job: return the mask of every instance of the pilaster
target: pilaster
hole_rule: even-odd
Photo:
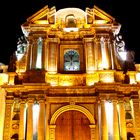
[[[86,72],[89,73],[93,73],[95,69],[95,57],[94,53],[95,55],[94,51],[94,47],[93,38],[84,38],[85,53],[86,61]]]
[[[32,57],[32,51],[33,41],[31,37],[29,35],[28,40],[28,46],[27,55],[28,53],[27,58],[27,64],[26,69],[29,70],[31,69]]]
[[[46,101],[45,105],[46,103],[46,118],[45,116],[46,124],[46,137],[45,135],[46,139],[47,140],[51,140],[48,138],[50,138],[49,134],[50,136],[49,132],[50,134],[49,128],[50,130],[49,126],[50,112],[50,103]]]
[[[139,99],[132,99],[133,104],[132,102],[133,105],[133,109],[134,121],[135,137],[135,139],[138,140],[140,139],[140,112]]]
[[[58,49],[59,39],[57,38],[51,38],[47,39],[49,40],[49,45],[48,49],[49,53],[47,54],[49,54],[48,59],[48,72],[53,74],[57,73],[57,63],[58,53]]]
[[[91,136],[91,140],[96,140],[95,125],[89,125],[90,129]]]
[[[43,39],[42,52],[42,69],[46,70],[47,63],[46,65],[47,61],[47,54],[46,50],[47,52],[46,46],[47,48],[47,41],[45,37]]]
[[[108,140],[108,133],[107,120],[106,115],[105,104],[105,100],[101,100],[101,132],[102,130],[101,135],[101,140]]]
[[[119,133],[119,123],[118,125],[119,121],[117,108],[117,100],[113,100],[113,140],[120,140]]]
[[[35,69],[36,68],[37,54],[38,42],[38,38],[34,38],[33,40],[32,53],[32,69]]]
[[[95,39],[95,65],[96,63],[97,70],[101,70],[102,68],[102,56],[101,43],[101,36],[99,35],[97,35]]]
[[[28,107],[27,120],[27,140],[32,140],[33,138],[33,100],[30,99],[28,102]]]
[[[25,139],[25,135],[24,132],[25,128],[24,123],[25,125],[24,118],[25,105],[25,101],[21,101],[20,104],[20,117],[19,130],[19,140],[24,140]]]
[[[56,125],[50,125],[49,129],[50,129],[49,133],[50,135],[50,139],[48,140],[55,140],[55,131]]]
[[[11,100],[6,100],[6,105],[5,110],[6,110],[5,114],[4,127],[4,131],[3,140],[10,140],[11,138],[11,118],[12,120],[11,116],[12,118],[12,113],[13,101]]]
[[[39,106],[40,106],[39,110],[39,114],[38,127],[38,140],[44,140],[45,138],[45,102],[42,98],[42,100],[39,100]]]
[[[119,113],[120,127],[120,137],[123,139],[121,140],[126,140],[127,138],[126,130],[126,126],[125,113],[125,111],[124,102],[121,98],[118,103],[119,107]]]
[[[104,39],[104,47],[106,59],[106,69],[111,69],[111,57],[109,45],[109,36],[105,36]]]

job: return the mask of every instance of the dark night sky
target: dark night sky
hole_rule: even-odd
[[[122,26],[120,32],[123,36],[123,38],[126,44],[125,48],[128,50],[133,50],[135,53],[135,63],[140,63],[140,48],[139,37],[140,29],[138,26],[140,27],[139,22],[139,17],[140,9],[138,3],[132,3],[128,1],[124,3],[123,0],[17,0],[17,2],[15,1],[11,1],[10,3],[6,1],[1,6],[1,19],[0,23],[1,27],[0,50],[0,62],[4,63],[5,64],[9,64],[10,56],[16,49],[17,40],[21,35],[22,37],[22,32],[20,26],[20,25],[26,21],[26,19],[35,13],[42,8],[47,5],[51,8],[52,6],[56,6],[56,10],[58,10],[62,8],[71,7],[75,7],[83,9],[85,12],[85,8],[87,7],[91,8],[95,5],[99,7],[101,9],[115,18],[117,22],[119,22]]]

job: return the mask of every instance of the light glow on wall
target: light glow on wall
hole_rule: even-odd
[[[49,24],[48,21],[49,20],[38,20],[33,23],[37,24]]]
[[[126,60],[127,52],[123,51],[124,52],[119,52],[120,57],[121,55],[122,60],[126,61],[124,60]]]
[[[49,74],[56,74],[57,72],[55,68],[56,67],[50,67],[48,71]]]
[[[105,20],[96,20],[95,19],[94,24],[106,24],[108,22]]]
[[[114,78],[108,77],[107,76],[104,80],[105,83],[110,83],[114,82]]]
[[[24,138],[26,137],[25,133],[26,135],[26,126],[27,120],[26,122],[27,118],[27,107],[28,109],[27,104],[25,104],[24,113],[24,127],[25,125],[24,130]]]
[[[108,62],[105,50],[105,45],[104,38],[101,38],[101,42],[102,56],[102,68],[104,69],[108,69]]]
[[[72,86],[74,84],[70,82],[65,82],[60,86]]]
[[[140,73],[137,73],[136,76],[136,80],[139,84],[140,82]]]
[[[2,73],[0,75],[0,85],[2,85],[8,83],[8,74]]]
[[[112,103],[108,102],[106,102],[105,105],[106,113],[107,123],[108,127],[108,131],[109,139],[111,139],[113,135],[113,107]]]
[[[87,72],[89,74],[94,73],[95,67],[91,66],[89,66]]]
[[[79,30],[79,28],[64,28],[62,29],[66,32],[75,32]]]
[[[33,139],[36,140],[37,140],[37,138],[38,132],[37,134],[38,130],[38,125],[39,111],[39,104],[35,103],[33,106]]]

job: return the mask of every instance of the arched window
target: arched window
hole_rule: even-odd
[[[64,70],[67,71],[79,71],[80,69],[80,64],[79,53],[75,50],[69,50],[65,52],[64,57]]]
[[[76,20],[73,14],[69,14],[71,15],[67,15],[66,18],[66,27],[69,28],[76,27]]]

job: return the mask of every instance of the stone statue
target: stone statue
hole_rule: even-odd
[[[10,61],[8,67],[8,72],[15,72],[16,70],[16,62],[17,60],[15,52],[10,56]]]
[[[27,41],[25,37],[24,36],[20,36],[22,37],[18,38],[17,47],[17,53],[22,54],[26,51]]]
[[[122,35],[118,34],[120,35],[116,35],[115,38],[116,42],[115,40],[115,44],[117,47],[117,51],[120,52],[124,51],[125,43],[122,37]]]

